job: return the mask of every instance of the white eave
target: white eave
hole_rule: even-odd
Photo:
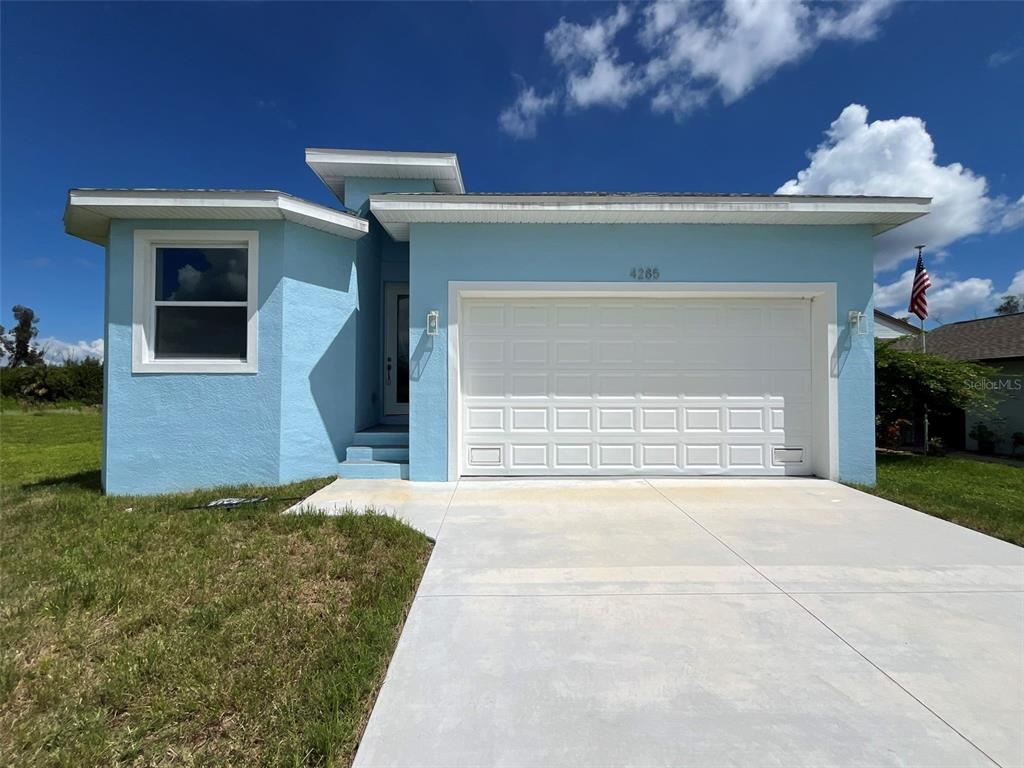
[[[357,239],[368,233],[368,221],[357,216],[313,203],[273,190],[250,191],[236,190],[88,189],[72,189],[69,194],[64,214],[65,232],[100,245],[107,245],[110,223],[112,219],[182,220],[205,221],[220,220],[243,221],[288,220],[312,228],[350,239]]]
[[[432,181],[438,192],[448,194],[460,194],[465,191],[457,156],[453,153],[434,153],[308,148],[305,152],[306,163],[334,193],[343,202],[345,179],[357,177]]]
[[[897,197],[746,195],[626,195],[582,193],[578,194],[495,194],[489,195],[393,194],[371,195],[371,212],[395,240],[407,242],[411,223],[427,223],[696,224],[836,225],[870,225],[875,235],[927,214],[931,199],[923,197]]]

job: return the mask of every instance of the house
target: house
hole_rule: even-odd
[[[879,310],[874,309],[874,335],[876,339],[894,339],[906,336],[919,337],[921,329],[911,324],[906,320],[900,319]]]
[[[977,442],[968,435],[979,420],[998,434],[1003,442],[996,445],[999,451],[1009,452],[1011,448],[1010,438],[1016,432],[1024,432],[1024,312],[946,324],[927,332],[926,352],[951,359],[983,363],[998,369],[999,374],[988,382],[998,397],[995,414],[957,414],[950,447],[977,450]],[[901,348],[919,351],[919,342],[911,346],[905,341],[897,342]]]
[[[66,204],[65,230],[106,248],[105,377],[103,484],[108,493],[160,492],[230,483],[276,483],[323,475],[445,481],[468,475],[812,475],[865,483],[874,482],[872,237],[928,213],[928,198],[703,194],[468,194],[454,154],[308,149],[305,161],[339,200],[340,210],[272,191],[130,189],[73,189]]]

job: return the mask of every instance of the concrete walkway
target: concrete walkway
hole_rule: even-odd
[[[389,509],[438,540],[359,750],[354,766],[507,766],[517,768],[592,766],[1024,766],[1024,550],[837,484],[818,480],[649,480],[462,481],[457,485],[338,481],[306,502],[323,508],[372,505]]]

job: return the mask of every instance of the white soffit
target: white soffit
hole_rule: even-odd
[[[343,202],[345,178],[352,177],[422,180],[432,180],[438,192],[448,194],[461,194],[465,192],[457,156],[453,153],[433,153],[307,148],[305,156],[307,164],[335,194]]]
[[[786,225],[871,225],[876,235],[929,213],[931,199],[923,197],[882,197],[702,195],[526,194],[460,195],[422,194],[371,195],[371,211],[395,240],[408,241],[410,223],[514,223],[607,224],[753,224]]]
[[[107,245],[110,220],[117,219],[187,220],[203,221],[220,220],[246,221],[261,220],[287,220],[312,228],[350,239],[358,239],[368,233],[368,221],[354,215],[309,202],[277,191],[132,189],[126,190],[100,189],[72,189],[64,213],[65,232],[100,245]]]

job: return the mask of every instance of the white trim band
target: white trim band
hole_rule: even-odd
[[[101,245],[107,245],[110,221],[116,219],[191,220],[211,221],[216,219],[238,221],[263,220],[286,220],[350,239],[358,239],[367,234],[369,229],[368,221],[352,214],[321,206],[277,191],[181,190],[139,189],[133,190],[71,189],[64,215],[65,229],[67,233]]]
[[[307,148],[305,154],[306,163],[343,203],[345,179],[355,177],[386,179],[420,179],[432,181],[439,192],[449,194],[462,194],[465,190],[457,156],[453,153],[399,152],[385,151]]]
[[[371,212],[395,240],[407,242],[411,223],[511,223],[608,224],[750,224],[781,225],[871,225],[875,235],[929,213],[930,198],[759,196],[643,195],[455,195],[397,193],[371,196]]]

